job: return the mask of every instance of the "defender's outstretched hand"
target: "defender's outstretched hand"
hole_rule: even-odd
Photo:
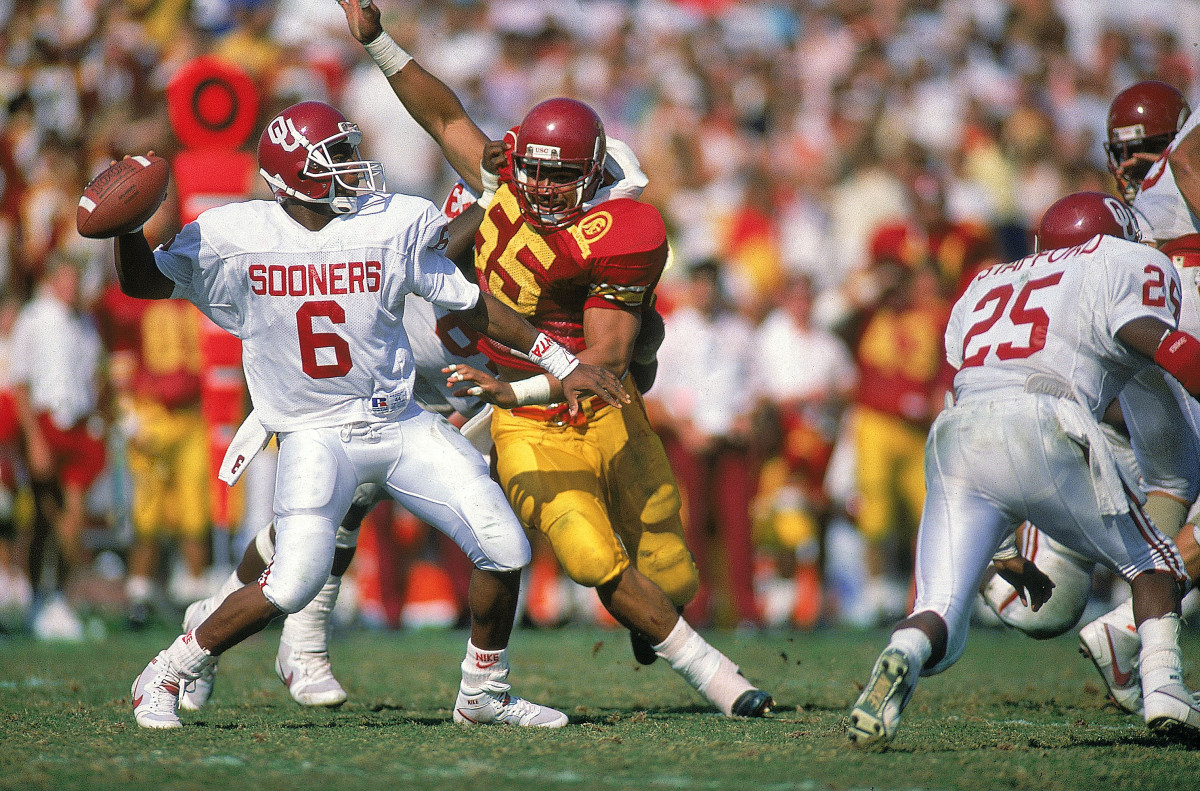
[[[373,3],[369,2],[364,7],[359,0],[336,0],[345,13],[350,31],[356,40],[364,44],[369,43],[379,36],[383,29],[380,20],[380,11]]]
[[[605,368],[584,363],[580,363],[562,382],[563,396],[572,415],[578,414],[578,400],[588,394],[596,394],[611,405],[620,408],[631,401],[617,377]],[[448,375],[447,384],[451,386],[465,382],[472,382],[471,386],[454,391],[454,395],[461,397],[471,395],[503,408],[512,408],[520,405],[510,383],[500,380],[490,373],[464,364],[455,364],[441,370]]]

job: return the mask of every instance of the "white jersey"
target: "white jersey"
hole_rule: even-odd
[[[452,311],[436,306],[414,294],[409,294],[405,301],[403,325],[412,347],[417,374],[414,392],[417,401],[427,409],[443,414],[454,411],[468,418],[473,417],[485,406],[485,402],[475,396],[455,396],[454,391],[466,388],[463,383],[447,386],[447,376],[441,369],[453,364],[466,364],[481,370],[490,370],[490,360],[476,347],[480,334],[467,326]]]
[[[1178,143],[1200,124],[1200,112],[1192,114],[1159,159],[1152,165],[1143,181],[1132,206],[1144,236],[1159,243],[1190,234],[1200,233],[1200,219],[1189,208],[1176,182],[1172,167],[1167,159]]]
[[[274,201],[249,201],[210,209],[188,225],[170,243],[154,252],[158,268],[177,284],[172,296],[189,300],[218,325],[242,340],[246,379],[254,407],[265,429],[276,432],[362,422],[384,422],[412,411],[415,362],[403,321],[406,294],[414,294],[450,310],[474,307],[480,293],[443,254],[446,220],[433,204],[420,197],[376,194],[360,197],[358,211],[335,217],[322,231],[309,231],[297,223]]]
[[[1108,236],[1097,236],[1080,246],[1040,253],[1011,263],[994,265],[978,274],[953,309],[945,337],[948,361],[958,370],[954,383],[958,402],[994,397],[1003,391],[1026,392],[1031,376],[1067,383],[1075,398],[1097,421],[1131,376],[1152,362],[1124,346],[1115,337],[1117,331],[1132,320],[1146,316],[1177,327],[1180,304],[1179,278],[1166,256],[1150,247]]]

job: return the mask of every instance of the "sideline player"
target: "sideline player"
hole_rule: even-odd
[[[577,583],[595,588],[604,607],[635,636],[635,653],[646,663],[661,656],[717,709],[730,716],[762,716],[774,704],[769,694],[752,686],[734,663],[697,634],[676,611],[696,593],[697,570],[683,541],[679,494],[661,443],[648,424],[641,398],[628,373],[643,314],[667,260],[667,244],[662,217],[649,205],[623,198],[588,207],[600,187],[606,153],[603,125],[590,106],[568,99],[552,99],[535,106],[525,117],[510,144],[489,143],[455,98],[451,113],[423,123],[459,172],[483,162],[487,173],[504,172],[490,183],[477,205],[486,212],[476,237],[476,268],[481,288],[530,318],[534,324],[581,356],[624,378],[631,404],[619,412],[594,399],[573,415],[560,405],[535,406],[557,397],[557,384],[523,357],[486,340],[480,346],[499,368],[500,377],[462,365],[450,375],[496,405],[491,422],[500,483],[523,523],[545,534],[565,572]],[[406,108],[431,101],[448,89],[417,64],[381,29],[377,7],[341,0],[351,31],[377,63]],[[496,167],[511,155],[511,167]]]
[[[414,403],[412,354],[401,323],[404,296],[410,292],[457,311],[474,329],[521,349],[553,371],[572,413],[579,413],[581,392],[617,406],[628,399],[611,373],[581,363],[514,312],[468,282],[442,252],[450,241],[444,218],[427,199],[382,193],[382,166],[359,159],[360,131],[334,108],[318,102],[304,102],[281,111],[262,131],[258,153],[261,174],[275,192],[276,201],[253,201],[210,209],[166,245],[153,252],[139,231],[116,238],[117,272],[125,292],[144,298],[185,297],[243,343],[246,378],[263,427],[280,435],[275,503],[276,540],[273,560],[258,582],[233,592],[201,625],[183,635],[151,661],[135,681],[132,694],[138,725],[154,728],[178,727],[178,688],[196,677],[224,651],[265,627],[276,616],[303,608],[326,582],[334,558],[336,528],[360,482],[382,483],[399,503],[455,540],[475,564],[469,597],[473,623],[453,720],[557,727],[567,723],[564,714],[509,695],[507,651],[522,566],[529,561],[529,545],[478,453],[442,420]]]
[[[1200,259],[1200,223],[1183,191],[1186,187],[1200,199],[1200,189],[1188,186],[1192,163],[1200,164],[1200,136],[1188,135],[1200,122],[1200,115],[1189,118],[1190,108],[1180,91],[1165,83],[1152,80],[1137,83],[1119,92],[1109,108],[1106,149],[1110,169],[1124,199],[1138,218],[1142,234],[1169,255],[1182,284],[1180,329],[1200,337],[1200,294],[1197,290]],[[1192,579],[1200,573],[1200,549],[1197,545],[1194,517],[1189,529],[1181,529],[1200,488],[1200,450],[1196,428],[1199,418],[1196,402],[1172,379],[1153,366],[1140,372],[1120,394],[1120,414],[1128,434],[1102,423],[1114,452],[1135,458],[1147,493],[1146,511],[1158,528],[1175,540]],[[1022,552],[1057,583],[1053,600],[1036,613],[1015,603],[1013,589],[995,578],[984,585],[984,598],[1005,622],[1041,639],[1056,636],[1074,627],[1088,600],[1093,566],[1092,559],[1070,551],[1034,527],[1021,527]],[[1116,706],[1130,713],[1141,714],[1141,687],[1135,668],[1140,644],[1129,600],[1080,629],[1081,652],[1093,660]],[[1190,423],[1192,431],[1180,431],[1181,421]]]
[[[978,274],[954,308],[946,335],[947,360],[959,371],[954,379],[955,401],[934,422],[925,451],[929,487],[916,553],[917,596],[911,615],[897,625],[850,714],[849,740],[862,747],[883,746],[893,738],[919,676],[940,673],[956,662],[964,650],[974,594],[990,559],[1015,525],[1027,519],[1068,547],[1099,560],[1130,583],[1141,646],[1140,663],[1145,721],[1152,731],[1175,737],[1200,735],[1200,710],[1183,683],[1178,637],[1180,589],[1188,580],[1175,545],[1147,519],[1131,470],[1122,470],[1097,424],[1105,409],[1132,376],[1153,362],[1180,380],[1190,393],[1200,393],[1200,341],[1178,330],[1177,278],[1166,256],[1141,244],[1134,215],[1117,199],[1098,193],[1076,193],[1049,207],[1038,226],[1038,253],[1010,264],[995,265]],[[1049,596],[1052,584],[1030,564],[1018,587],[1029,581],[1035,609]]]

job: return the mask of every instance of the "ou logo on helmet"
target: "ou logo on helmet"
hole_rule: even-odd
[[[1122,202],[1112,197],[1105,197],[1103,203],[1122,230],[1123,238],[1132,241],[1141,241],[1141,235],[1137,220],[1130,209]]]
[[[301,146],[308,146],[308,140],[296,128],[292,119],[282,116],[278,116],[272,121],[267,130],[269,139],[275,144],[280,146],[286,152],[292,152]]]

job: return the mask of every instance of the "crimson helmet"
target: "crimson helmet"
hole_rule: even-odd
[[[1118,199],[1108,194],[1096,192],[1078,192],[1063,197],[1046,210],[1039,223],[1035,240],[1035,248],[1037,252],[1077,246],[1100,234],[1137,242],[1142,241],[1137,221],[1130,209]]]
[[[1156,157],[1164,151],[1181,128],[1190,114],[1190,107],[1181,92],[1169,84],[1154,79],[1137,83],[1121,91],[1111,103],[1107,121],[1107,140],[1104,146],[1107,154],[1109,170],[1116,180],[1127,202],[1132,202],[1141,184],[1153,162],[1140,159],[1122,166],[1136,154],[1147,153]]]
[[[338,214],[355,211],[357,194],[384,190],[382,163],[361,160],[358,150],[362,135],[358,126],[350,122],[336,109],[322,102],[310,101],[296,104],[281,111],[263,130],[258,147],[260,171],[279,201],[289,197],[310,203],[327,204]]]
[[[600,184],[606,152],[605,132],[601,120],[587,104],[568,98],[554,98],[535,105],[521,122],[512,155],[514,170],[513,187],[523,215],[530,224],[541,230],[553,230],[565,227],[582,214],[584,201],[591,200]]]

